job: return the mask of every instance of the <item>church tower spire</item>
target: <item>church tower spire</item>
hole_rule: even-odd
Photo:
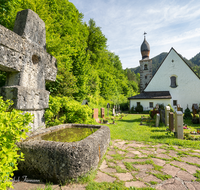
[[[144,40],[141,46],[140,51],[141,49],[142,60],[140,60],[140,92],[143,92],[150,80],[151,80],[152,76],[152,59],[149,59],[150,50],[150,46],[148,42],[146,40],[146,34],[148,33],[144,32]]]
[[[146,36],[145,35],[148,33],[144,32],[144,36],[144,40],[141,46],[141,49],[142,59],[149,58],[150,50],[150,46],[148,42],[146,40]]]

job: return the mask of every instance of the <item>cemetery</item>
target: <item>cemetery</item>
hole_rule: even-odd
[[[1,143],[8,147],[1,150],[10,159],[2,159],[1,167],[4,178],[0,179],[6,186],[11,187],[12,183],[13,171],[15,176],[22,176],[26,175],[33,179],[50,182],[61,185],[77,182],[82,179],[87,185],[86,189],[102,189],[106,181],[110,187],[125,189],[137,187],[143,187],[151,189],[173,183],[170,179],[175,181],[177,186],[184,183],[185,187],[195,185],[199,187],[200,147],[198,142],[200,138],[199,116],[199,106],[193,103],[192,114],[188,108],[183,111],[180,104],[175,112],[170,105],[157,104],[147,114],[140,108],[135,114],[122,113],[122,105],[116,101],[109,101],[100,99],[97,105],[90,100],[84,99],[81,103],[70,97],[51,96],[45,85],[47,81],[56,81],[58,70],[56,58],[47,53],[45,23],[34,11],[28,9],[18,12],[13,32],[0,24],[0,70],[7,73],[5,86],[0,88],[0,93],[1,113],[2,128],[5,134],[1,133]],[[12,141],[12,146],[7,144],[6,134]],[[190,163],[189,156],[194,159]],[[99,104],[100,100],[104,103]]]

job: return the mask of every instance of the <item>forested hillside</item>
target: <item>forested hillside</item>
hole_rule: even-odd
[[[0,0],[0,24],[11,30],[13,30],[15,19],[18,11],[25,9],[31,9],[36,12],[45,23],[46,25],[46,30],[47,52],[55,57],[56,57],[58,65],[58,73],[56,81],[51,83],[46,83],[47,90],[50,90],[52,96],[65,96],[72,97],[80,102],[84,99],[88,99],[98,104],[99,100],[104,101],[109,100],[116,104],[127,102],[127,98],[138,93],[138,77],[132,72],[133,77],[128,77],[127,71],[122,69],[122,64],[118,55],[116,55],[108,50],[107,45],[107,38],[102,32],[100,27],[96,25],[95,21],[92,19],[87,23],[83,23],[83,16],[72,3],[67,0],[42,0],[38,1],[26,0]],[[0,75],[0,85],[3,85],[5,78],[5,73],[1,72]]]

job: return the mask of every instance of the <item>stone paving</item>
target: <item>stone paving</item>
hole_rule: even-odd
[[[200,183],[196,181],[197,178],[192,175],[196,173],[196,170],[200,170],[200,150],[193,150],[188,148],[180,149],[176,146],[171,146],[160,144],[157,145],[145,144],[138,142],[130,141],[114,140],[108,150],[104,160],[98,170],[96,177],[94,181],[99,182],[108,182],[123,181],[126,187],[152,187],[159,190],[165,190],[163,189],[172,190],[184,190],[188,189],[193,190],[200,190]],[[33,189],[39,186],[39,184],[34,184],[28,183],[21,182],[17,183],[14,183],[14,190],[24,190]],[[75,185],[63,186],[61,188],[57,185],[53,185],[53,189],[60,189],[64,190],[73,189],[85,189],[86,185]],[[42,186],[44,189],[44,184],[40,184],[41,188]]]

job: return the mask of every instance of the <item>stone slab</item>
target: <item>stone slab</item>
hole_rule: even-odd
[[[200,188],[200,183],[198,182],[185,182],[185,184],[189,190],[199,190]]]
[[[149,170],[153,169],[153,166],[149,164],[144,164],[146,165],[134,165],[134,167],[140,170]]]
[[[103,169],[100,170],[107,173],[116,173],[117,172],[116,169],[112,168],[105,168]]]
[[[200,158],[196,157],[186,156],[188,157],[183,157],[182,160],[186,162],[198,164],[200,164]]]
[[[121,161],[117,161],[117,166],[119,166],[123,169],[127,170],[127,169],[123,162]]]
[[[156,188],[156,189],[161,190],[186,190],[186,188],[182,183],[180,180],[174,179],[169,179],[165,181],[164,184],[158,185]]]
[[[108,166],[105,160],[104,160],[101,165],[99,169],[101,170],[107,168]]]
[[[150,175],[148,176],[143,178],[143,181],[147,182],[154,181],[159,183],[163,181],[161,180],[156,177],[152,175]]]
[[[125,182],[125,186],[128,187],[135,187],[139,188],[148,187],[143,183],[145,182],[137,181],[133,181],[129,182]]]
[[[133,178],[133,176],[129,173],[115,173],[114,175],[118,177],[120,180],[125,181],[132,180]]]
[[[196,166],[190,165],[186,163],[177,161],[172,161],[171,163],[174,165],[181,167],[187,170],[187,173],[188,171],[191,175],[192,174],[196,173],[197,172],[195,171],[200,169]]]
[[[113,182],[117,179],[106,174],[99,171],[98,170],[97,175],[94,181],[99,182]]]
[[[166,161],[156,158],[152,158],[152,160],[154,163],[155,164],[160,166],[164,166],[166,162]]]
[[[167,164],[163,167],[162,171],[169,175],[172,175],[170,176],[175,177],[177,174],[179,170],[180,172],[180,169],[175,167],[168,164]]]
[[[165,154],[157,154],[156,157],[164,158],[168,159],[171,159],[171,157]]]
[[[182,180],[185,181],[189,181],[196,180],[196,179],[193,175],[188,173],[189,172],[183,171],[179,171],[176,176]]]

